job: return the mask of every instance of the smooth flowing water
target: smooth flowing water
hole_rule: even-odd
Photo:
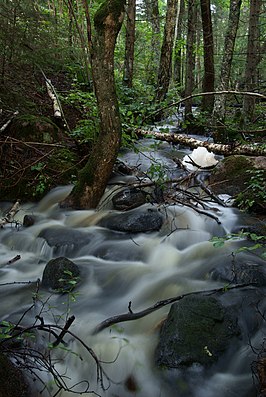
[[[219,206],[215,203],[210,204],[210,211],[216,214],[221,222],[220,226],[214,219],[199,214],[192,209],[180,205],[164,206],[160,208],[164,221],[162,228],[157,232],[130,234],[116,232],[97,225],[98,221],[114,210],[106,208],[101,210],[67,211],[61,210],[57,204],[70,192],[71,187],[59,187],[46,196],[39,204],[23,204],[15,219],[22,222],[24,214],[34,214],[37,220],[33,226],[26,228],[7,225],[0,231],[0,319],[16,322],[32,303],[32,296],[36,287],[35,281],[42,276],[45,265],[52,258],[65,255],[79,266],[81,273],[81,281],[76,289],[75,301],[69,301],[67,294],[54,294],[40,287],[39,302],[22,320],[22,324],[27,326],[34,322],[36,315],[41,314],[45,322],[64,325],[66,317],[74,313],[76,318],[70,330],[84,341],[97,355],[110,379],[110,384],[105,378],[104,385],[109,387],[104,391],[97,381],[95,362],[89,353],[74,337],[65,336],[70,352],[57,348],[51,355],[57,359],[55,366],[73,392],[61,391],[58,396],[73,396],[87,387],[83,381],[90,381],[90,389],[102,396],[125,397],[129,396],[150,397],[225,397],[232,396],[245,397],[255,395],[251,366],[256,357],[255,347],[260,347],[264,334],[263,328],[259,327],[244,339],[242,345],[206,375],[197,367],[191,369],[185,379],[181,377],[179,383],[177,372],[163,376],[154,363],[154,352],[158,343],[160,324],[167,317],[170,307],[166,306],[145,317],[135,321],[119,323],[95,335],[91,332],[99,323],[109,317],[128,312],[129,301],[134,312],[142,310],[161,300],[189,292],[220,288],[225,282],[212,280],[211,274],[215,269],[231,264],[233,258],[240,262],[254,262],[254,257],[247,251],[231,256],[244,241],[227,241],[222,248],[215,248],[209,240],[214,236],[220,236],[231,232],[243,223],[241,217],[236,210]],[[50,247],[38,233],[48,228],[69,229],[86,233],[91,237],[86,244],[72,244],[57,248]],[[49,388],[43,391],[43,396],[54,395],[58,390],[47,373],[41,371],[40,375]],[[165,159],[165,150],[160,159],[179,172],[171,162],[172,151]],[[44,352],[47,348],[47,335],[42,335],[37,343],[42,346]],[[124,153],[121,158],[133,161],[134,156]],[[135,211],[143,211],[153,205],[146,204]],[[1,203],[2,215],[8,207],[8,204]],[[7,262],[17,255],[22,257],[13,263]],[[34,284],[8,284],[30,281]],[[140,162],[148,168],[143,157]],[[236,291],[236,301],[240,294]]]

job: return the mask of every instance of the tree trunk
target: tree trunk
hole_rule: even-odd
[[[230,7],[228,23],[224,44],[224,49],[223,56],[220,73],[220,81],[218,87],[218,91],[229,90],[229,84],[233,55],[236,37],[239,22],[240,12],[242,0],[230,0]],[[225,116],[226,95],[220,95],[216,96],[214,105],[213,114],[213,120],[219,124],[223,124]]]
[[[177,11],[177,0],[167,0],[167,9],[165,25],[164,30],[164,37],[162,46],[161,51],[160,62],[158,76],[156,98],[155,98],[156,102],[160,102],[164,100],[168,91],[169,86],[172,72],[172,57],[174,41]]]
[[[114,52],[116,39],[122,25],[124,14],[124,0],[106,0],[99,8],[94,17],[95,35],[94,39],[91,38],[91,30],[87,0],[83,0],[86,13],[89,49],[91,54],[91,58],[92,74],[100,121],[100,129],[98,139],[95,144],[88,161],[84,168],[80,171],[78,181],[70,195],[63,204],[69,206],[77,208],[95,208],[100,200],[110,176],[117,156],[120,145],[121,133],[121,125],[118,104],[115,87],[114,74]]]
[[[151,56],[150,61],[147,67],[147,81],[151,84],[155,84],[157,72],[159,64],[160,54],[160,17],[159,13],[158,0],[144,0],[146,15],[148,20],[151,24],[152,31],[151,44]]]
[[[203,79],[202,92],[209,92],[214,91],[214,80],[215,76],[214,67],[214,50],[213,37],[212,22],[210,4],[210,0],[200,0],[201,7],[202,25],[203,32],[204,52],[204,75]],[[213,109],[214,100],[213,96],[204,96],[202,100],[202,110],[211,113]]]
[[[260,59],[259,52],[260,47],[259,38],[260,37],[259,24],[260,11],[262,3],[262,0],[250,0],[249,30],[248,35],[247,56],[246,60],[245,81],[245,89],[253,92],[256,88],[257,80],[257,70]],[[252,121],[254,111],[255,107],[255,99],[251,98],[245,97],[243,103],[243,118],[244,122]]]
[[[194,87],[195,54],[195,44],[194,46],[195,40],[196,27],[197,15],[197,7],[196,0],[188,0],[188,7],[187,11],[188,15],[187,36],[186,53],[186,66],[185,89],[185,98],[191,95],[193,91]],[[192,117],[192,100],[188,100],[185,104],[185,119],[189,121]]]
[[[177,144],[181,144],[189,147],[192,149],[199,147],[204,147],[210,151],[217,154],[228,155],[232,155],[241,154],[251,156],[266,156],[266,149],[261,144],[260,146],[243,144],[243,145],[236,146],[221,144],[212,143],[205,141],[198,140],[185,135],[164,133],[152,131],[142,130],[137,130],[136,132],[138,136],[144,137],[152,137],[159,140],[173,143]]]
[[[124,67],[123,84],[129,88],[132,88],[133,82],[133,73],[134,55],[135,33],[135,28],[136,6],[136,0],[128,0],[127,14],[126,35],[125,54]]]
[[[174,80],[176,84],[177,85],[181,88],[183,83],[182,74],[182,59],[183,39],[182,41],[183,26],[185,10],[185,2],[184,0],[180,0],[178,19],[176,31],[175,49],[174,52]]]

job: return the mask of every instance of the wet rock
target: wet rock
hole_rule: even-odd
[[[136,233],[145,232],[156,231],[160,229],[163,223],[163,219],[161,215],[158,211],[154,210],[149,210],[145,212],[137,212],[117,214],[113,214],[105,218],[100,221],[99,226],[108,228],[112,230],[130,233]]]
[[[23,219],[23,226],[25,227],[29,227],[35,224],[36,218],[34,216],[30,215],[25,215]]]
[[[54,255],[64,255],[71,256],[75,254],[75,252],[90,242],[93,237],[87,233],[77,230],[68,228],[60,227],[56,227],[52,228],[48,228],[41,231],[38,237],[44,238],[49,246],[54,248]]]
[[[78,266],[75,263],[64,257],[59,257],[49,261],[46,265],[43,274],[42,281],[42,285],[45,287],[58,290],[68,292],[66,291],[72,290],[78,280],[80,273]]]
[[[238,284],[254,284],[259,287],[266,287],[266,276],[265,263],[254,263],[248,262],[246,263],[235,263],[234,266],[221,266],[213,270],[210,274],[211,279],[224,282]]]
[[[204,367],[208,367],[216,362],[220,357],[228,348],[235,338],[240,335],[240,329],[237,323],[237,319],[227,307],[226,310],[216,298],[196,295],[194,296],[187,296],[180,301],[172,305],[168,316],[161,329],[160,338],[156,353],[156,362],[158,366],[170,369],[177,368],[191,367],[195,364],[199,364]]]
[[[115,209],[123,211],[124,210],[128,210],[139,207],[140,206],[146,203],[146,194],[142,191],[138,189],[134,188],[127,188],[113,196],[112,201],[113,205]]]
[[[29,391],[29,387],[21,371],[13,364],[9,360],[4,354],[0,353],[0,397],[28,397],[31,395]]]

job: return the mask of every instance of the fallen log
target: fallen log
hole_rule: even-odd
[[[14,221],[14,217],[19,210],[20,204],[21,203],[17,200],[12,207],[4,217],[0,219],[0,228],[3,228],[4,225],[8,223],[12,223]]]
[[[234,145],[218,144],[206,141],[202,141],[182,134],[170,133],[164,133],[156,131],[137,129],[135,132],[137,136],[147,138],[153,138],[158,140],[165,141],[176,144],[182,144],[191,148],[192,149],[199,147],[204,147],[215,154],[219,154],[227,156],[230,155],[241,155],[239,154],[250,156],[266,156],[266,150],[265,146],[261,145],[244,144]]]

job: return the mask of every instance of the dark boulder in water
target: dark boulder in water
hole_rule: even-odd
[[[99,226],[108,228],[112,230],[130,233],[136,233],[145,232],[156,231],[160,229],[163,223],[163,217],[158,211],[154,210],[149,210],[145,212],[130,212],[118,214],[113,214],[108,216],[104,218],[99,222]]]
[[[115,209],[123,211],[124,210],[128,210],[139,207],[140,206],[146,203],[146,194],[142,191],[140,189],[132,188],[127,188],[118,193],[113,196],[112,201],[113,205]]]
[[[172,305],[168,316],[161,329],[160,338],[156,351],[156,362],[159,367],[171,369],[176,368],[180,369],[189,367],[195,364],[207,367],[215,363],[241,333],[237,322],[237,318],[230,309],[223,307],[221,303],[215,298],[206,296],[195,295],[185,297],[180,301]]]
[[[80,273],[78,266],[75,263],[64,257],[59,257],[49,261],[46,266],[43,273],[42,281],[42,285],[45,287],[57,290],[61,292],[68,292],[74,288],[78,280]]]

